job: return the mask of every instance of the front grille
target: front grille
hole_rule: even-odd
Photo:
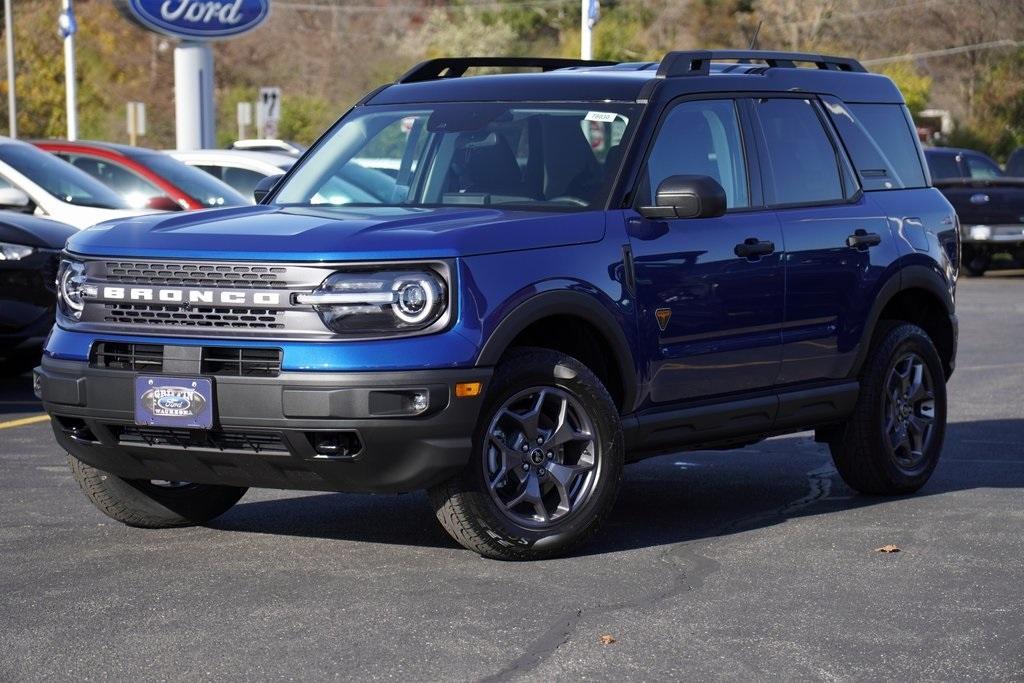
[[[167,446],[186,449],[191,448],[226,451],[248,451],[256,453],[272,452],[287,453],[288,449],[281,434],[276,432],[240,431],[206,431],[171,428],[122,425],[111,425],[107,427],[113,436],[119,443],[132,444],[143,444],[149,446]]]
[[[164,346],[160,345],[108,342],[98,342],[93,345],[89,364],[93,367],[122,370],[143,371],[158,373],[162,371]]]
[[[281,372],[282,351],[278,348],[211,347],[202,347],[199,351],[200,364],[198,372],[203,375],[253,377],[277,377]],[[100,341],[93,345],[90,356],[90,367],[154,373],[163,373],[164,345],[159,345]]]
[[[190,287],[225,287],[270,288],[281,284],[288,268],[280,266],[233,264],[188,264],[152,262],[120,261],[106,261],[106,280],[114,282],[120,282],[144,285],[168,285]]]
[[[282,329],[286,326],[282,321],[283,312],[270,309],[208,307],[194,307],[187,310],[180,306],[120,303],[118,304],[105,304],[104,322],[122,325],[140,325],[178,327],[197,327],[263,329]]]
[[[281,366],[281,349],[218,347],[204,347],[202,351],[201,370],[202,374],[242,376],[275,377],[279,375]]]

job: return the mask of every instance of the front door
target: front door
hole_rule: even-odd
[[[748,156],[736,100],[689,100],[672,107],[660,125],[637,191],[637,205],[652,204],[658,184],[671,175],[705,175],[716,179],[726,192],[728,212],[723,217],[700,219],[647,219],[630,210],[625,217],[633,251],[640,331],[649,364],[650,402],[662,404],[769,388],[775,383],[781,360],[781,328],[784,301],[783,240],[777,217],[772,211],[756,210],[746,160]]]

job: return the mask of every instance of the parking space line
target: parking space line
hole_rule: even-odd
[[[39,423],[49,420],[49,416],[45,414],[42,414],[0,423],[0,429],[4,429],[11,428]]]

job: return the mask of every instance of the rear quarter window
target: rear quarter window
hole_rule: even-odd
[[[919,188],[927,185],[920,159],[918,143],[905,106],[899,104],[851,103],[847,105],[857,120],[889,162],[905,188]]]

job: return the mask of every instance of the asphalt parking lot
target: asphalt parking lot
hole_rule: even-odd
[[[454,545],[436,525],[422,495],[374,497],[251,490],[238,506],[207,528],[150,531],[127,528],[100,515],[78,490],[45,422],[15,423],[39,414],[26,377],[0,386],[0,680],[83,679],[517,679],[1024,679],[1024,352],[1024,273],[1011,271],[962,282],[960,291],[961,345],[957,371],[950,385],[950,423],[942,461],[930,483],[913,498],[883,499],[854,495],[837,477],[826,449],[806,434],[777,438],[739,451],[680,453],[629,467],[617,507],[599,540],[572,557],[540,563],[514,564],[484,560]],[[888,543],[901,548],[897,554],[874,551]]]

